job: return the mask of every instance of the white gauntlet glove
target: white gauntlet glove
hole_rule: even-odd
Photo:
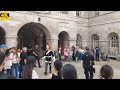
[[[45,56],[41,59],[45,59],[46,57]]]
[[[55,55],[53,58],[53,62],[55,62]]]

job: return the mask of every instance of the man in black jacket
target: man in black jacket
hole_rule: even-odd
[[[73,53],[72,57],[75,62],[75,46],[73,44],[72,49]]]
[[[21,58],[19,65],[20,63],[20,69],[19,78],[22,78],[23,79],[25,67],[26,61],[28,57],[27,52],[27,47],[23,47],[22,49],[22,53],[20,55],[20,60]]]
[[[91,53],[90,55],[89,48],[86,48],[86,53],[84,53],[83,58],[83,64],[84,72],[87,80],[88,79],[93,79],[93,72],[95,72],[93,67],[94,63],[94,57]]]
[[[34,50],[33,48],[33,52],[38,63],[40,69],[42,66],[40,64],[40,57],[39,53],[40,55],[38,45],[36,43]]]

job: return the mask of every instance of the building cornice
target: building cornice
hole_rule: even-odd
[[[35,14],[37,17],[42,17],[40,18],[44,17],[49,18],[56,19],[67,22],[72,21],[76,23],[78,27],[79,26],[86,27],[90,27],[94,26],[103,25],[107,24],[120,22],[120,18],[119,17],[117,18],[106,18],[106,21],[104,18],[106,17],[103,17],[103,19],[99,19],[99,18],[103,16],[117,12],[119,11],[117,11],[109,12],[104,14],[100,14],[100,15],[94,17],[90,17],[86,18],[87,17],[83,17],[79,16],[81,17],[67,15],[61,14],[57,13],[59,14],[55,13],[48,13],[51,11],[9,11],[11,12],[24,14],[33,15],[33,18]],[[42,12],[46,12],[47,13],[42,13]],[[97,21],[98,18],[99,20]],[[96,18],[96,21],[95,19]]]
[[[114,11],[110,12],[98,15],[99,16],[94,16],[90,17],[89,15],[88,19],[99,17],[106,15],[117,12],[118,11]]]

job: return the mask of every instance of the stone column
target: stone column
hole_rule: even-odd
[[[15,47],[17,47],[17,36],[16,36],[10,35],[12,36],[6,36],[6,44],[8,48]]]
[[[38,43],[40,47],[40,51],[41,49],[41,45],[43,48],[43,43],[42,42],[43,38],[43,34],[41,33],[39,36],[38,41],[39,39],[39,43]]]
[[[54,51],[58,49],[58,38],[51,38],[50,41],[51,41],[51,45],[49,46],[51,46],[51,50]]]
[[[120,41],[118,41],[118,51],[117,60],[120,61]]]
[[[109,54],[110,50],[110,48],[108,47],[110,47],[107,40],[99,40],[100,48],[102,52],[107,53]]]
[[[87,47],[93,47],[91,45],[91,41],[89,40],[90,41],[86,40],[82,40],[82,46],[84,49],[87,45]]]
[[[76,47],[76,38],[70,38],[69,41],[69,47],[68,47],[70,50],[73,45]]]
[[[119,43],[118,46],[118,53],[120,56],[120,40],[117,42]]]

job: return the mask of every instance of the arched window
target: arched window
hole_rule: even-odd
[[[99,36],[95,34],[95,35],[92,36],[93,46],[94,47],[99,47]]]
[[[99,11],[95,11],[95,16],[99,16]]]
[[[82,45],[82,40],[80,35],[78,33],[77,35],[76,46],[81,47]]]
[[[81,16],[81,11],[76,11],[76,16]]]
[[[115,35],[111,35],[110,40],[110,47],[118,47],[118,37]]]
[[[110,54],[117,55],[119,54],[119,37],[117,33],[113,32],[109,34],[108,37],[109,43],[108,44],[109,48],[108,51]]]

